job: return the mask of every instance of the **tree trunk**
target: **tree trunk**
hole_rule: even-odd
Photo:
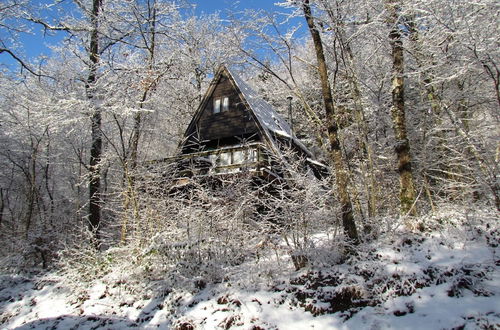
[[[469,116],[467,114],[469,110],[463,99],[457,103],[462,110],[457,112],[462,114],[462,119],[454,113],[449,107],[444,104],[441,96],[434,87],[434,78],[432,71],[423,69],[426,65],[425,60],[426,55],[422,50],[420,42],[418,29],[416,28],[413,19],[409,23],[410,39],[413,44],[413,51],[417,65],[422,69],[423,83],[432,112],[435,116],[440,117],[443,110],[447,114],[457,133],[464,141],[473,157],[477,162],[482,174],[483,179],[491,190],[496,208],[500,212],[500,188],[496,182],[496,168],[491,168],[487,166],[488,162],[478,149],[470,137],[468,123]],[[447,150],[446,146],[440,145],[439,152],[444,157]],[[442,142],[445,138],[441,134],[439,137]],[[446,172],[453,173],[456,171],[448,170]],[[499,163],[495,161],[493,164]]]
[[[410,144],[407,135],[405,113],[404,80],[404,60],[402,35],[399,26],[399,20],[400,0],[386,0],[385,5],[388,12],[388,23],[390,27],[389,38],[392,50],[392,59],[393,63],[392,70],[392,102],[391,113],[396,141],[395,150],[398,161],[398,169],[400,184],[400,213],[403,215],[411,214],[416,215],[415,199],[416,197],[412,172],[410,148]]]
[[[136,113],[133,120],[134,124],[128,148],[128,153],[125,157],[123,164],[124,168],[124,176],[127,187],[124,198],[124,207],[125,213],[121,229],[121,242],[124,243],[127,237],[129,218],[128,211],[131,205],[133,214],[132,219],[139,222],[139,206],[135,189],[135,171],[137,167],[140,136],[141,136],[142,114],[142,110],[150,92],[156,85],[158,78],[154,77],[156,38],[156,23],[157,18],[156,9],[156,0],[147,1],[148,12],[147,21],[148,27],[147,32],[142,32],[150,34],[148,39],[146,35],[141,35],[145,41],[145,47],[148,52],[148,72],[152,77],[145,77],[144,88],[139,104],[140,111]]]
[[[98,241],[100,237],[101,211],[101,190],[100,169],[99,165],[101,160],[102,152],[102,136],[101,127],[102,115],[98,105],[95,101],[98,95],[95,95],[95,85],[97,81],[97,69],[99,61],[99,47],[98,20],[101,3],[102,0],[93,0],[91,23],[92,28],[90,42],[90,50],[89,54],[90,64],[86,87],[87,91],[87,97],[91,102],[93,109],[91,120],[91,143],[89,169],[90,169],[89,192],[89,228],[94,234]]]
[[[351,198],[348,191],[348,176],[345,161],[343,157],[338,134],[338,125],[335,116],[335,109],[332,96],[332,92],[328,77],[328,73],[321,37],[315,26],[314,20],[312,16],[309,0],[304,0],[302,8],[314,43],[321,83],[323,100],[325,105],[326,122],[328,135],[330,146],[330,157],[334,165],[336,178],[336,184],[338,189],[342,212],[342,219],[344,231],[351,240],[358,243],[358,235],[354,220]]]
[[[3,220],[3,216],[5,207],[4,198],[4,191],[1,187],[0,190],[0,228],[1,230]]]
[[[156,39],[156,0],[148,1],[148,5],[149,45],[145,44],[148,50],[148,66],[149,72],[152,76],[154,73]],[[138,148],[141,130],[142,115],[139,111],[134,117],[134,124],[131,141],[130,152],[130,170],[134,171],[137,165]],[[156,85],[156,78],[151,78],[146,81],[144,90],[138,107],[142,110],[144,108],[144,104],[147,99],[149,91]]]
[[[377,212],[377,204],[379,191],[377,182],[376,181],[373,157],[373,153],[368,136],[368,127],[365,116],[365,111],[362,99],[361,90],[358,77],[355,70],[355,58],[347,37],[345,33],[344,24],[339,17],[333,11],[329,1],[323,0],[323,5],[326,10],[335,34],[335,38],[338,42],[338,46],[342,60],[346,73],[346,78],[349,84],[350,90],[350,96],[354,102],[354,118],[358,126],[359,140],[363,157],[365,158],[361,169],[364,175],[368,180],[364,180],[366,189],[368,208],[368,215],[370,218],[375,216]],[[337,2],[335,5],[339,5]]]

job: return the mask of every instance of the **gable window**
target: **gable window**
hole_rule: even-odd
[[[222,100],[222,111],[224,112],[229,110],[229,99],[228,97],[224,97]]]
[[[213,114],[222,112],[229,111],[229,97],[226,96],[226,97],[215,98],[213,102]]]
[[[215,100],[214,98],[213,107],[213,113],[220,113],[221,109],[221,100],[220,98],[216,98]]]

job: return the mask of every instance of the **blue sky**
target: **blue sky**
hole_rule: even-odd
[[[190,0],[190,2],[196,5],[195,13],[199,15],[203,13],[208,14],[218,12],[223,18],[227,11],[241,11],[245,9],[261,9],[270,12],[282,12],[287,11],[283,8],[274,5],[281,0],[242,0],[238,1],[224,0]],[[44,36],[40,27],[34,27],[32,34],[20,34],[19,43],[24,47],[16,52],[21,58],[30,60],[40,56],[50,56],[51,51],[48,46],[59,42],[65,35],[65,33],[60,33]],[[7,66],[12,69],[16,69],[17,63],[7,54],[4,53],[0,55],[0,67]],[[51,0],[32,0],[34,4],[47,3],[51,3]]]
[[[197,12],[199,13],[203,12],[207,13],[211,13],[215,11],[219,11],[222,13],[226,10],[231,8],[242,9],[250,8],[255,9],[263,9],[269,11],[274,11],[282,9],[273,5],[279,0],[242,0],[238,1],[222,0],[199,0],[190,2],[197,4]]]

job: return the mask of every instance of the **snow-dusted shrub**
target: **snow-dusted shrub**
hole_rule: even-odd
[[[84,286],[88,283],[102,277],[111,271],[115,263],[113,250],[109,250],[99,251],[96,246],[92,233],[83,229],[78,235],[74,235],[72,243],[60,252],[60,256],[58,264],[59,271],[66,275],[66,280],[71,283]]]
[[[0,268],[3,272],[10,273],[28,272],[44,270],[52,268],[57,261],[58,253],[61,248],[61,237],[54,233],[48,233],[44,235],[31,235],[25,240],[18,239],[16,243],[15,248],[9,251],[4,251],[3,255],[0,258]]]
[[[119,221],[105,230],[107,237],[121,237],[110,241],[106,245],[127,247],[130,254],[129,263],[133,261],[136,271],[142,271],[150,278],[168,278],[177,283],[188,283],[201,288],[208,282],[219,282],[225,279],[226,269],[250,260],[259,261],[261,256],[268,254],[288,255],[297,270],[307,264],[324,263],[339,259],[339,254],[324,250],[324,241],[334,242],[338,235],[338,222],[332,214],[334,197],[327,182],[318,181],[310,174],[305,174],[291,165],[285,180],[268,182],[258,181],[249,173],[220,177],[177,179],[173,170],[156,165],[140,175],[136,175],[133,190],[121,195],[127,197],[127,203],[116,202],[114,213]],[[320,240],[323,247],[316,247]],[[317,238],[317,232],[323,233]]]
[[[282,240],[289,254],[296,269],[302,268],[319,256],[316,244],[318,239],[329,240],[338,238],[342,240],[338,232],[340,226],[333,212],[336,208],[332,206],[334,198],[330,189],[328,182],[317,181],[313,176],[302,175],[298,172],[292,172],[286,181],[276,183],[268,190],[262,190],[259,202],[264,211],[259,214],[259,221],[271,224],[272,232]],[[321,238],[316,237],[319,232],[323,233]]]
[[[139,182],[137,191],[138,217],[129,216],[126,229],[127,237],[122,243],[134,248],[137,265],[152,277],[171,277],[177,282],[192,281],[198,277],[206,281],[221,281],[224,277],[224,268],[238,264],[252,256],[251,249],[258,237],[264,235],[265,225],[256,225],[250,219],[255,208],[255,197],[250,176],[242,176],[229,181],[217,179],[193,179],[185,186],[175,185],[177,181],[155,177],[152,173],[147,182]],[[120,230],[126,225],[122,222]],[[198,285],[202,286],[201,281],[197,281]]]

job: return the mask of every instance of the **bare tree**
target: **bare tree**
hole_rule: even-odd
[[[413,177],[410,149],[410,143],[408,138],[406,126],[404,84],[404,51],[402,33],[400,26],[400,14],[401,8],[399,0],[386,0],[385,3],[388,15],[387,20],[390,29],[389,36],[392,52],[392,102],[391,113],[396,141],[395,150],[398,161],[398,170],[400,182],[400,210],[402,215],[410,214],[415,215],[416,213],[415,200],[416,196]]]
[[[366,118],[366,111],[361,87],[362,83],[357,72],[360,68],[356,64],[356,60],[351,44],[356,42],[355,38],[358,31],[371,22],[370,16],[363,17],[360,12],[354,19],[348,8],[349,4],[338,1],[328,1],[320,0],[317,4],[326,14],[324,29],[332,32],[326,50],[331,56],[335,62],[334,75],[333,79],[336,83],[334,94],[337,99],[343,99],[345,110],[340,111],[344,122],[354,122],[357,129],[356,135],[362,159],[360,166],[364,174],[363,178],[366,194],[368,216],[373,217],[377,213],[378,189],[375,174],[374,153],[369,137],[369,129]]]
[[[302,8],[313,40],[317,58],[318,70],[320,75],[323,99],[326,117],[326,124],[330,146],[331,159],[334,166],[336,180],[342,211],[342,217],[344,229],[349,238],[356,242],[358,241],[358,235],[354,220],[351,198],[348,191],[348,179],[347,168],[343,157],[338,134],[339,129],[336,118],[334,102],[332,96],[332,92],[329,80],[327,66],[320,34],[316,27],[309,2],[309,0],[304,0],[302,4]]]
[[[474,4],[463,2],[451,4],[445,1],[436,0],[432,1],[419,1],[405,5],[401,12],[401,22],[409,35],[408,53],[415,62],[414,76],[419,78],[418,85],[423,96],[423,105],[430,110],[424,112],[428,119],[423,130],[426,137],[425,148],[432,148],[429,161],[421,160],[425,167],[423,175],[425,188],[431,196],[431,190],[438,191],[447,190],[449,198],[455,198],[459,194],[470,194],[477,197],[483,185],[493,198],[494,204],[498,206],[500,202],[497,179],[498,166],[494,156],[499,145],[494,142],[499,132],[494,128],[498,121],[498,108],[496,83],[494,77],[498,47],[492,32],[498,30],[494,13],[498,13],[498,6],[488,1],[480,1]],[[431,29],[425,28],[430,25]]]

